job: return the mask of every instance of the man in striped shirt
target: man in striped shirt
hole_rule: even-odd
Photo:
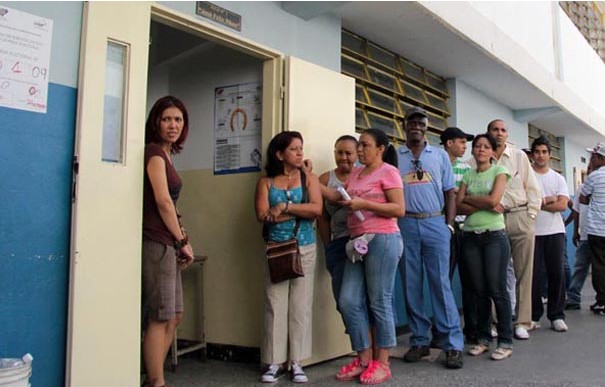
[[[587,178],[581,190],[580,203],[589,205],[586,226],[586,232],[588,235],[588,242],[591,254],[592,272],[592,279],[593,287],[596,293],[596,303],[591,306],[591,310],[596,314],[605,315],[605,201],[605,167],[605,143],[599,143],[592,149],[586,149],[592,154],[590,161],[594,168],[594,170]]]

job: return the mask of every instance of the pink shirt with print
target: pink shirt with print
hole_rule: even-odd
[[[351,197],[358,197],[368,201],[379,203],[388,203],[385,193],[388,189],[403,188],[402,181],[398,169],[387,163],[383,163],[379,168],[367,175],[361,176],[359,175],[366,167],[360,167],[353,170],[346,182],[345,187]],[[362,210],[365,220],[361,221],[350,211],[348,216],[347,222],[351,237],[355,237],[365,233],[374,233],[387,234],[399,232],[396,218],[389,218],[378,215],[370,211]]]

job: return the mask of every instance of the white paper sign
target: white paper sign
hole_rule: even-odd
[[[47,109],[48,83],[53,21],[49,19],[16,10],[0,5],[0,106],[42,113],[46,113]]]
[[[232,86],[220,87],[215,89],[215,121],[214,136],[215,143],[214,170],[215,174],[224,174],[260,171],[261,165],[262,91],[261,83],[248,83]]]

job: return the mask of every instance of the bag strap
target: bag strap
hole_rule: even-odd
[[[301,169],[299,169],[301,176],[301,181],[302,195],[301,204],[303,203],[307,203],[308,201],[308,190],[306,184],[306,173]],[[300,225],[300,218],[296,216],[296,221],[294,230],[293,231],[293,238],[296,238]]]

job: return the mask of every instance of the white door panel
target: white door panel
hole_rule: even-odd
[[[130,387],[139,385],[140,373],[140,354],[141,240],[144,137],[150,4],[145,2],[86,2],[84,8],[79,81],[76,154],[79,164],[73,209],[66,381],[66,385],[75,387],[114,386]],[[116,161],[107,161],[107,146],[104,142],[103,127],[107,126],[108,118],[112,118],[124,129],[113,143],[117,156]],[[107,50],[110,41],[120,47],[124,55],[123,72],[106,65],[108,59],[116,61]],[[122,102],[112,97],[116,92],[124,97]],[[116,74],[123,74],[124,78],[121,82]],[[123,93],[114,91],[123,85]]]
[[[286,130],[300,131],[303,137],[305,158],[313,159],[314,171],[317,175],[335,167],[333,156],[333,145],[336,139],[342,135],[355,133],[355,83],[354,79],[330,70],[293,57],[287,57],[286,62]],[[316,269],[313,314],[313,357],[306,362],[307,364],[320,362],[351,352],[348,336],[344,335],[344,329],[341,318],[336,309],[332,293],[330,276],[326,269],[322,249],[318,247],[318,259]]]

